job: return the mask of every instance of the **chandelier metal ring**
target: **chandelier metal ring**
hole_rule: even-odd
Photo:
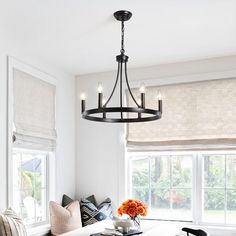
[[[118,107],[108,107],[110,108],[91,109],[84,112],[82,116],[85,119],[93,121],[105,122],[114,123],[118,123],[137,122],[145,122],[153,120],[157,120],[161,118],[161,114],[159,111],[151,109],[147,109],[134,107],[122,107],[121,109]],[[122,121],[120,118],[106,118],[108,117],[104,116],[104,113],[117,113],[115,112],[120,112],[127,113],[127,112],[131,113],[146,114],[150,115],[152,116],[144,117],[131,118],[123,117]],[[91,115],[95,114],[99,114],[99,113],[103,115],[103,117],[97,117]]]

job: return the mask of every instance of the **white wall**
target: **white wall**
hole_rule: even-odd
[[[76,166],[77,180],[77,197],[85,197],[91,194],[95,194],[98,200],[101,201],[106,197],[110,197],[113,201],[113,203],[117,204],[119,199],[119,194],[120,190],[118,181],[119,177],[123,175],[124,168],[119,169],[118,166],[123,164],[119,162],[122,161],[124,156],[124,146],[123,139],[124,129],[122,124],[106,124],[98,122],[92,122],[82,119],[80,115],[80,99],[78,99],[77,109],[77,120],[78,124],[77,133],[77,162]],[[86,98],[87,96],[86,107],[92,107],[97,106],[97,92],[96,90],[98,82],[102,82],[105,86],[105,92],[111,91],[114,81],[114,77],[113,73],[108,73],[106,74],[102,74],[98,76],[85,76],[82,78],[77,80],[77,94],[78,98],[82,91],[86,91]]]
[[[61,71],[53,66],[47,65],[34,59],[27,58],[27,60],[24,55],[16,55],[11,52],[11,53],[15,58],[35,67],[42,71],[51,75],[58,80],[57,93],[57,105],[56,109],[57,111],[56,116],[58,139],[57,138],[56,161],[56,171],[55,175],[56,183],[56,191],[55,193],[57,201],[61,201],[61,197],[63,193],[66,193],[73,197],[75,193],[75,140],[75,90],[74,92],[75,85],[75,81],[74,77]],[[7,65],[7,53],[0,49],[0,211],[4,210],[7,206],[7,137]]]
[[[87,95],[86,102],[88,108],[97,107],[97,98],[96,89],[98,82],[103,82],[105,89],[105,93],[110,91],[115,79],[115,72],[102,73],[79,76],[77,76],[77,138],[76,145],[77,149],[76,176],[76,194],[78,198],[87,196],[94,193],[100,202],[103,199],[107,196],[111,196],[115,209],[125,197],[125,129],[123,124],[114,124],[93,122],[82,119],[80,113],[80,101],[79,94],[84,90]],[[132,86],[138,86],[143,80],[147,85],[158,84],[177,83],[189,81],[196,81],[231,77],[236,75],[236,56],[232,57],[228,57],[174,64],[146,68],[134,69],[128,71]]]
[[[7,147],[6,148],[7,142],[7,135],[6,131],[7,123],[6,117],[7,113],[6,114],[7,106],[7,94],[6,65],[6,61],[3,53],[1,51],[0,53],[0,210],[4,209],[6,207],[7,201],[6,197],[7,197],[7,167],[6,159]]]

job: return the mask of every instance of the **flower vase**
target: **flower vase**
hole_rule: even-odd
[[[130,217],[133,222],[134,228],[139,231],[141,227],[140,224],[140,218],[137,216],[133,217]]]

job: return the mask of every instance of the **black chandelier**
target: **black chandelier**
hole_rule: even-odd
[[[157,120],[161,118],[162,114],[162,100],[159,94],[158,101],[158,110],[150,109],[145,107],[145,87],[143,84],[140,88],[140,93],[141,101],[137,102],[132,92],[128,81],[127,68],[128,57],[125,53],[124,46],[124,22],[129,20],[132,16],[132,12],[122,10],[114,13],[115,20],[121,21],[121,46],[120,55],[115,56],[118,63],[118,67],[117,74],[114,86],[112,91],[108,99],[104,103],[103,98],[102,87],[99,83],[98,90],[98,107],[94,109],[85,110],[85,95],[81,93],[81,106],[82,118],[93,121],[117,123],[122,122],[120,123],[143,122]],[[136,106],[134,107],[128,107],[124,106],[123,101],[123,75],[124,73],[125,81],[127,86],[128,92]],[[115,91],[118,84],[119,80],[120,92],[120,105],[117,107],[108,107],[108,103],[109,103]],[[110,112],[111,117],[107,116]],[[134,113],[136,115],[130,115]]]

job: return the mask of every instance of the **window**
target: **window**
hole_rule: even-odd
[[[12,173],[13,187],[13,207],[21,216],[25,224],[29,225],[47,222],[47,213],[48,191],[48,175],[47,171],[48,163],[48,153],[46,152],[13,148],[13,169]]]
[[[203,155],[203,160],[204,164],[203,167],[204,171],[202,191],[203,195],[203,222],[219,223],[232,224],[236,224],[236,155]]]
[[[217,152],[211,153],[204,153],[188,152],[184,153],[178,152],[174,152],[166,154],[155,152],[142,152],[138,153],[130,152],[128,156],[129,164],[129,177],[128,192],[129,196],[142,200],[149,206],[149,211],[148,218],[167,220],[181,220],[213,224],[232,225],[236,223],[236,154],[231,154]]]
[[[49,222],[48,209],[48,200],[54,198],[54,173],[56,142],[57,137],[56,128],[56,83],[55,79],[40,71],[9,57],[8,70],[9,81],[8,92],[8,184],[8,203],[23,219],[24,223],[28,226],[32,227],[44,224]]]
[[[160,92],[163,96],[164,111],[161,119],[155,122],[137,123],[131,123],[127,125],[127,130],[128,172],[128,195],[145,201],[149,206],[149,218],[167,220],[180,220],[217,225],[231,225],[236,226],[236,207],[235,203],[236,179],[236,125],[236,105],[236,79],[227,77],[222,79],[206,80],[192,81],[186,82],[185,78],[180,79],[180,84],[169,80],[164,85],[158,80],[145,81],[147,86],[148,93],[145,98],[146,107],[156,107],[154,96]],[[132,90],[135,97],[141,96],[137,85],[143,81],[135,81]],[[127,97],[128,103],[132,104],[132,99]]]

